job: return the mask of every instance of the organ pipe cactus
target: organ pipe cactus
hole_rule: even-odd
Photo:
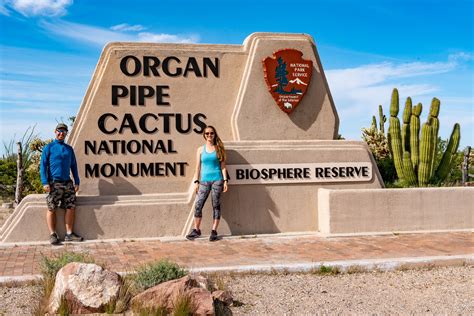
[[[410,150],[412,165],[416,173],[418,169],[419,159],[419,141],[420,123],[420,119],[419,117],[421,113],[422,109],[422,104],[418,102],[418,105],[414,106],[411,112],[410,123]]]
[[[389,127],[387,135],[389,143],[389,148],[394,161],[395,168],[399,179],[403,181],[410,186],[426,186],[433,183],[443,181],[448,175],[453,163],[453,157],[457,151],[460,140],[460,126],[456,123],[451,134],[447,148],[438,166],[435,165],[437,144],[439,127],[439,121],[438,117],[440,108],[440,102],[437,98],[433,98],[427,122],[423,124],[420,136],[420,115],[422,111],[422,104],[420,103],[413,107],[411,98],[407,98],[403,114],[403,125],[400,129],[400,122],[398,118],[399,106],[399,97],[398,90],[394,88],[391,99]],[[382,124],[383,112],[379,106],[380,125],[382,130]]]
[[[432,131],[434,139],[434,145],[432,149],[430,160],[431,160],[430,174],[430,178],[434,176],[436,166],[435,165],[436,151],[438,138],[439,126],[439,121],[438,117],[440,108],[440,103],[439,99],[435,98],[433,98],[430,109],[430,114],[429,112],[428,120],[432,126],[433,127]]]
[[[440,163],[435,175],[438,180],[441,181],[445,179],[448,175],[451,169],[453,161],[459,145],[460,139],[460,126],[457,122],[453,128],[446,150],[443,155]]]
[[[390,148],[394,162],[395,168],[398,175],[399,179],[403,179],[403,160],[402,155],[403,153],[400,127],[400,123],[398,118],[399,104],[399,99],[398,90],[394,89],[392,93],[390,111],[389,129],[390,137],[391,148]]]
[[[410,149],[410,122],[412,106],[412,101],[410,97],[408,97],[406,101],[405,107],[403,113],[403,124],[401,133],[402,137],[402,148],[403,152],[409,151]]]

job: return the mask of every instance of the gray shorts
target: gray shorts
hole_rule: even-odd
[[[50,183],[50,191],[46,198],[48,209],[52,211],[59,207],[66,209],[75,209],[76,197],[74,185],[72,181],[66,182],[56,182]]]
[[[223,187],[224,181],[220,180],[218,181],[202,182],[200,183],[195,203],[195,211],[194,216],[200,218],[202,217],[202,209],[210,193],[211,193],[212,204],[213,208],[213,219],[220,219],[221,215],[220,200],[221,195],[223,191]]]

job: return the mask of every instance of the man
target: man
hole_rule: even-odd
[[[44,147],[41,158],[40,169],[41,180],[45,191],[49,194],[46,199],[48,208],[46,216],[47,223],[50,234],[50,243],[55,245],[60,243],[56,230],[56,218],[55,209],[59,206],[66,209],[65,218],[66,234],[64,240],[68,242],[71,241],[83,241],[82,237],[73,232],[73,228],[75,213],[76,192],[78,191],[80,182],[78,173],[77,164],[73,148],[64,142],[68,131],[68,128],[66,124],[61,123],[56,126],[55,133],[55,140]],[[70,172],[72,172],[74,179],[74,184],[70,177]]]

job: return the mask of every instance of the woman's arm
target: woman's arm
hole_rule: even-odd
[[[224,179],[224,183],[223,192],[226,192],[228,189],[228,182],[226,166],[225,161],[222,161],[220,164],[221,169],[223,178]]]
[[[193,178],[195,189],[196,194],[199,188],[199,183],[201,164],[201,159],[202,147],[199,147],[196,152],[196,165],[195,172]]]

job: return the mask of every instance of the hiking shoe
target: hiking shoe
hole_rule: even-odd
[[[201,236],[201,231],[197,229],[192,229],[192,231],[185,237],[189,240],[194,240],[196,238]]]
[[[60,241],[56,233],[52,233],[54,234],[51,234],[49,238],[51,246],[52,245],[56,245],[60,244]]]
[[[72,232],[71,234],[66,234],[64,240],[64,241],[69,242],[75,241],[79,241],[79,242],[84,240],[84,238],[83,237],[76,234],[77,233]]]
[[[211,233],[210,237],[209,238],[210,241],[217,241],[218,239],[217,231],[216,230],[212,230]]]

